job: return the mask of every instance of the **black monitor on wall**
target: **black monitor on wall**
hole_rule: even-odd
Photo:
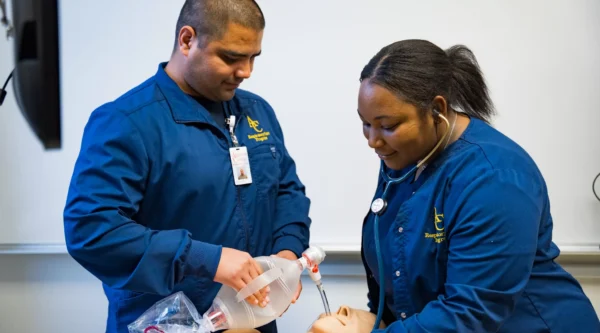
[[[12,9],[12,38],[14,42],[14,52],[13,93],[22,114],[36,136],[41,142],[45,149],[54,149],[61,148],[61,111],[60,88],[59,53],[58,0],[15,0],[11,1]]]

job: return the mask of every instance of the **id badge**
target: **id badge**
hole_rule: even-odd
[[[243,185],[252,183],[252,179],[247,148],[242,146],[240,147],[234,147],[229,149],[232,166],[234,181],[235,185]]]

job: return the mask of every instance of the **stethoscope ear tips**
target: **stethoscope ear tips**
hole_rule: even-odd
[[[378,198],[374,200],[371,205],[371,210],[374,214],[379,215],[381,215],[385,210],[387,206],[387,202],[382,198]]]

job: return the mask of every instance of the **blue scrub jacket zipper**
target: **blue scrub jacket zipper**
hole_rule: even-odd
[[[246,245],[246,252],[251,253],[249,237],[249,228],[246,216],[244,210],[243,203],[241,197],[241,192],[239,186],[236,185],[236,190],[238,207],[241,213],[244,226]],[[226,125],[228,124],[229,118],[232,114],[230,107],[229,102],[223,102],[223,107],[225,111],[226,115]],[[237,128],[237,126],[240,121],[241,117],[236,117],[236,122],[235,122],[233,131],[234,135]],[[233,140],[230,134],[230,138],[228,141],[230,147],[235,147]]]

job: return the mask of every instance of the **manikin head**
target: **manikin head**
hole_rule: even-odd
[[[186,0],[181,10],[177,24],[176,38],[173,53],[166,70],[169,75],[185,93],[194,96],[200,96],[213,101],[228,101],[235,95],[235,91],[244,79],[249,78],[253,69],[254,60],[261,52],[262,39],[265,22],[262,12],[256,3],[252,0]]]
[[[376,320],[376,316],[370,312],[363,310],[351,308],[347,306],[341,306],[336,313],[329,316],[323,314],[312,324],[307,333],[370,333],[372,330]],[[383,322],[381,323],[379,328],[384,328]]]
[[[354,309],[347,306],[341,306],[336,313],[329,316],[323,314],[312,324],[307,333],[370,333],[374,325],[376,318],[374,314],[364,310]],[[259,331],[252,329],[233,329],[223,332],[226,333],[259,333]],[[385,324],[381,323],[379,328],[385,328]]]

